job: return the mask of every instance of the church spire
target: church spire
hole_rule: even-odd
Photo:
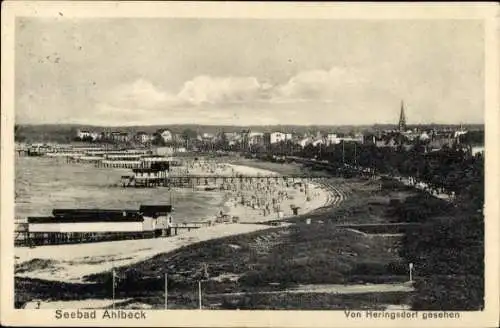
[[[398,126],[399,131],[402,132],[406,131],[406,119],[404,109],[404,102],[402,99],[401,103],[400,116]]]

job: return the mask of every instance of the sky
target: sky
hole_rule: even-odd
[[[15,91],[16,124],[70,123],[115,126],[123,125],[196,124],[263,125],[286,124],[327,125],[397,123],[401,101],[405,103],[407,124],[436,123],[454,124],[467,123],[484,123],[484,28],[481,21],[467,20],[329,20],[145,18],[16,18]]]

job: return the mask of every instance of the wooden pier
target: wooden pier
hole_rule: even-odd
[[[89,243],[124,240],[139,239],[148,239],[175,236],[183,232],[188,232],[192,230],[211,226],[213,222],[206,221],[204,222],[195,222],[175,223],[166,229],[146,231],[128,232],[86,232],[30,232],[27,223],[16,223],[14,241],[15,246],[34,246],[53,245],[70,244]]]
[[[141,231],[139,232],[126,232],[122,233],[118,232],[96,233],[70,232],[24,232],[23,237],[19,236],[15,239],[15,246],[37,246],[50,245],[73,244],[90,243],[125,240],[138,239],[144,239],[160,237],[160,235],[155,231]]]
[[[189,232],[190,231],[195,229],[199,229],[204,227],[208,227],[212,225],[213,224],[210,221],[206,222],[192,222],[178,223],[172,224],[171,229],[172,235],[177,235],[184,230]]]
[[[126,187],[157,187],[161,186],[166,187],[191,188],[201,187],[204,186],[208,188],[218,188],[222,185],[229,183],[236,183],[257,182],[266,183],[282,181],[290,183],[315,182],[321,182],[331,178],[331,176],[292,175],[284,176],[279,175],[265,176],[232,176],[210,175],[169,175],[165,177],[142,177],[144,178],[134,180],[133,176],[130,175],[122,176],[121,186]]]

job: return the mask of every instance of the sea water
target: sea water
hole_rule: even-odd
[[[65,158],[35,157],[17,157],[15,164],[15,213],[16,219],[24,220],[29,216],[51,216],[53,208],[89,208],[112,209],[138,209],[141,204],[172,204],[174,209],[174,221],[179,222],[189,222],[202,220],[213,217],[219,212],[224,202],[224,195],[220,192],[194,191],[190,189],[177,188],[170,191],[167,187],[147,188],[123,188],[120,183],[121,175],[131,175],[131,169],[97,168],[93,164],[67,163]]]

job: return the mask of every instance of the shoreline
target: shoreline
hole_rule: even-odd
[[[272,228],[271,226],[258,223],[278,219],[277,217],[266,218],[257,213],[248,213],[254,209],[248,209],[244,206],[230,208],[230,216],[239,216],[245,224],[234,223],[226,224],[222,223],[209,227],[201,228],[172,237],[148,239],[115,241],[105,242],[65,245],[39,246],[35,248],[23,247],[16,247],[14,252],[15,256],[16,272],[25,265],[25,271],[14,274],[18,277],[40,279],[64,282],[83,282],[83,276],[109,271],[115,267],[130,265],[150,258],[163,253],[167,253],[189,245],[213,239],[218,239],[230,236],[239,235]],[[326,205],[326,201],[332,197],[332,191],[319,184],[310,183],[314,188],[313,190],[319,189],[323,196],[311,200],[317,200],[298,214],[302,215]],[[234,165],[240,169],[271,173],[279,176],[279,172],[267,170],[245,165]],[[279,219],[289,218],[294,215],[291,213]],[[223,162],[223,164],[231,166],[233,165]]]

